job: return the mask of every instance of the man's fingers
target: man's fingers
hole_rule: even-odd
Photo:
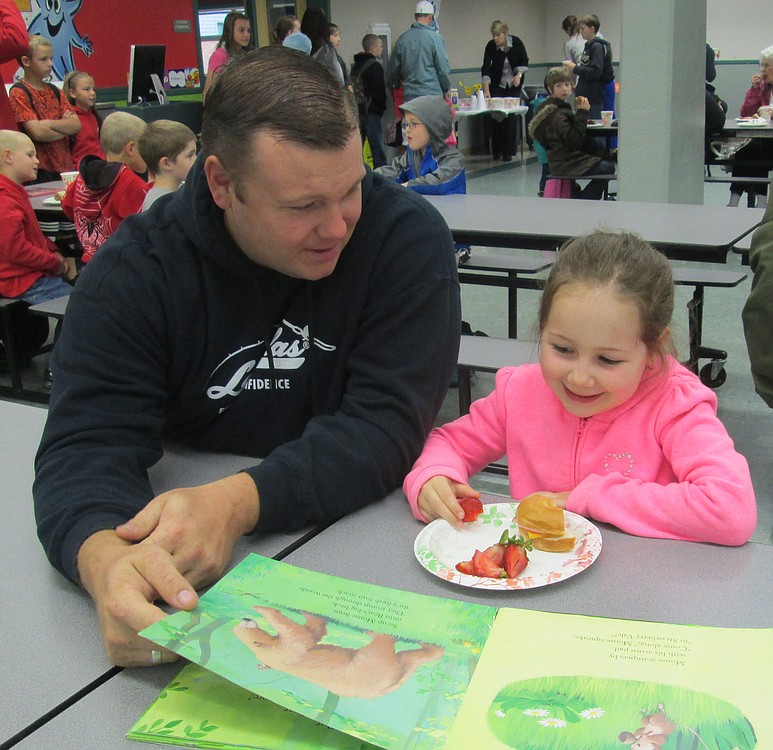
[[[116,527],[115,531],[118,537],[126,541],[138,542],[149,536],[156,527],[158,523],[163,505],[152,501],[133,517],[126,522]]]
[[[147,581],[159,598],[173,607],[180,609],[192,609],[198,601],[198,597],[192,585],[176,567],[171,558],[165,554],[144,556],[136,561],[135,566],[139,575]]]

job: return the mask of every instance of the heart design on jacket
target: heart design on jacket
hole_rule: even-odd
[[[634,459],[631,453],[608,453],[604,458],[603,465],[607,472],[618,471],[624,475],[628,475],[632,471],[634,464]],[[625,463],[627,463],[627,468],[625,468]]]

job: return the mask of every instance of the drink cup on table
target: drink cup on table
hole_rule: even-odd
[[[601,111],[601,117],[602,123],[604,127],[610,127],[612,123],[613,115],[613,111]]]
[[[60,176],[64,184],[65,188],[77,179],[79,172],[77,171],[68,171],[60,173]]]
[[[763,118],[770,124],[773,117],[773,106],[764,106],[759,108],[758,115],[759,117]]]

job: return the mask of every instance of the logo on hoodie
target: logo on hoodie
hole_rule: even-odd
[[[209,398],[215,401],[229,399],[220,411],[230,406],[230,401],[244,390],[290,390],[290,379],[281,375],[282,371],[297,370],[303,366],[312,345],[325,352],[335,351],[336,347],[315,338],[312,340],[309,335],[308,325],[299,327],[283,319],[282,324],[278,326],[269,344],[262,340],[244,347],[229,355],[215,368],[210,377],[206,393]]]

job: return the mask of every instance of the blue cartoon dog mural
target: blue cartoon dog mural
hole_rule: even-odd
[[[76,29],[74,23],[74,17],[81,8],[83,0],[39,0],[39,13],[34,17],[29,26],[29,34],[38,34],[47,38],[53,43],[53,62],[52,75],[62,81],[67,73],[75,69],[72,51],[73,47],[80,50],[88,57],[93,53],[92,44],[86,36],[81,36]]]

